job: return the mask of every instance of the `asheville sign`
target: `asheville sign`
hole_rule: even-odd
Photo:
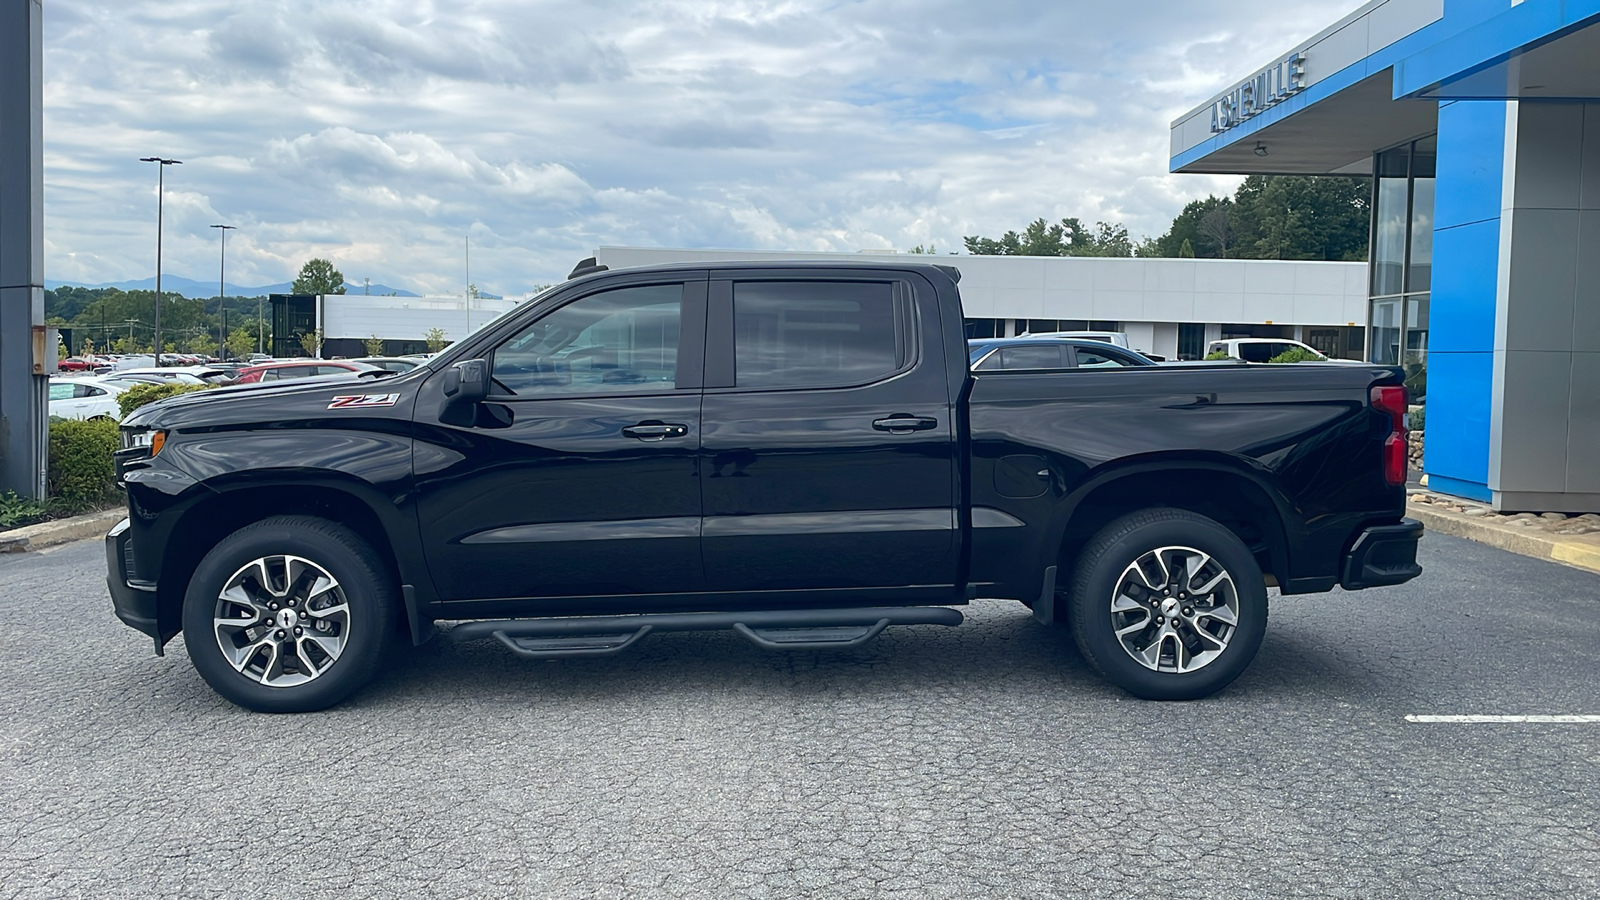
[[[1213,103],[1211,113],[1211,133],[1221,133],[1261,113],[1304,89],[1304,73],[1305,53],[1296,51],[1237,85]]]

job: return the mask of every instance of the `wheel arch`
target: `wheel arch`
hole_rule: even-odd
[[[375,549],[397,589],[411,606],[409,586],[427,577],[417,556],[406,561],[406,549],[416,543],[413,527],[407,535],[405,516],[371,486],[353,479],[284,478],[282,473],[270,473],[271,485],[238,481],[208,484],[212,491],[185,509],[169,534],[158,577],[158,617],[162,634],[175,634],[181,621],[182,604],[194,571],[205,555],[226,537],[255,522],[279,515],[306,515],[328,520],[349,528]],[[415,616],[410,616],[415,631]]]
[[[1161,455],[1107,465],[1089,476],[1063,498],[1052,521],[1046,545],[1055,555],[1043,564],[1059,566],[1058,588],[1068,583],[1070,570],[1088,541],[1108,523],[1128,513],[1157,506],[1184,509],[1215,520],[1237,535],[1253,553],[1262,570],[1279,585],[1289,581],[1291,568],[1291,532],[1297,520],[1286,497],[1270,482],[1270,474],[1227,456],[1183,456]]]

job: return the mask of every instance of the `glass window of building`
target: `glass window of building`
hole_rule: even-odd
[[[1428,317],[1433,231],[1436,137],[1430,136],[1374,155],[1373,217],[1372,222],[1367,358],[1374,363],[1404,366],[1415,399],[1423,396],[1428,344]]]

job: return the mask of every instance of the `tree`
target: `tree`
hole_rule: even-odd
[[[1221,258],[1227,258],[1229,246],[1234,236],[1231,214],[1231,204],[1224,200],[1218,203],[1201,217],[1198,227],[1202,234],[1216,244]]]
[[[336,269],[330,261],[322,258],[313,258],[305,263],[291,286],[291,292],[295,294],[323,294],[345,294],[344,275]]]
[[[447,346],[449,342],[446,336],[446,332],[442,328],[434,327],[425,332],[425,339],[427,348],[429,353],[438,353]]]
[[[382,356],[385,348],[385,340],[375,335],[373,335],[363,341],[364,348],[367,355],[373,357]]]
[[[1195,258],[1195,253],[1190,239],[1185,238],[1182,242],[1177,256],[1181,258]]]
[[[298,335],[298,342],[310,357],[320,357],[320,349],[324,342],[324,333],[319,329],[306,331]]]
[[[1134,255],[1134,244],[1125,226],[1117,223],[1098,222],[1091,230],[1079,218],[1069,217],[1052,224],[1041,218],[1029,223],[1022,232],[1008,231],[998,239],[976,236],[964,236],[963,242],[968,252],[974,255],[1013,255],[1054,257],[1069,256],[1129,257]]]
[[[237,358],[244,358],[249,354],[256,344],[256,336],[243,327],[237,327],[228,333],[225,339],[225,347],[230,355]]]
[[[190,348],[193,352],[208,356],[213,355],[217,348],[216,341],[208,334],[203,334],[187,342]]]
[[[1370,179],[1340,176],[1256,176],[1249,176],[1231,197],[1210,197],[1188,203],[1174,220],[1167,232],[1155,241],[1156,256],[1181,257],[1185,243],[1198,255],[1235,258],[1311,259],[1365,261],[1369,226]]]

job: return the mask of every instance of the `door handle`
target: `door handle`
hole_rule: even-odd
[[[921,417],[904,414],[891,414],[891,416],[874,420],[873,425],[874,429],[894,434],[908,434],[916,431],[934,429],[937,425],[937,420],[927,417]]]
[[[688,426],[683,424],[667,423],[654,420],[649,420],[631,426],[627,426],[621,429],[622,433],[626,436],[644,441],[660,441],[670,437],[681,437],[688,434]]]

